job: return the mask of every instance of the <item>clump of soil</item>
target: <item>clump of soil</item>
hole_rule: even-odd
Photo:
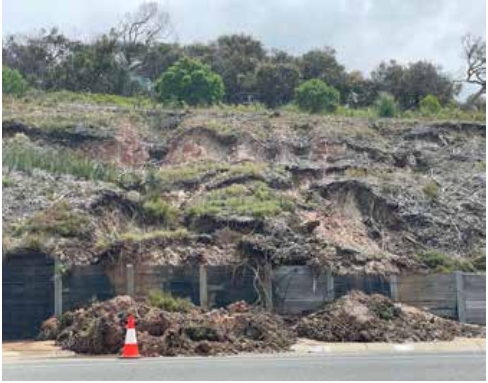
[[[121,351],[124,342],[126,318],[129,313],[134,313],[140,353],[145,356],[203,355],[232,354],[240,352],[273,352],[287,350],[293,343],[295,338],[292,332],[286,328],[281,318],[275,315],[253,308],[242,302],[233,304],[229,308],[213,310],[205,312],[197,308],[188,312],[168,312],[134,300],[127,296],[120,296],[110,300],[94,304],[88,308],[65,313],[60,322],[59,334],[56,338],[56,343],[64,349],[87,354],[115,354]]]
[[[368,295],[358,291],[353,291],[348,294],[329,304],[323,309],[300,319],[295,326],[297,336],[327,342],[386,342],[429,341],[440,340],[447,341],[452,340],[456,337],[486,337],[486,327],[462,324],[458,322],[441,318],[416,308],[402,304],[398,304],[380,294]]]

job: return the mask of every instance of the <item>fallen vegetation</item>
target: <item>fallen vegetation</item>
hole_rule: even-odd
[[[53,318],[44,322],[38,339],[55,339],[57,344],[66,349],[85,354],[118,354],[123,346],[126,318],[129,313],[135,315],[138,341],[141,354],[145,356],[206,355],[231,354],[242,352],[275,352],[288,350],[298,336],[328,342],[409,342],[451,340],[457,337],[485,337],[485,327],[465,324],[441,318],[410,306],[395,303],[386,297],[378,294],[370,295],[354,291],[326,305],[323,309],[302,318],[286,318],[266,312],[259,308],[250,306],[244,302],[236,302],[225,308],[205,312],[187,300],[174,297],[169,294],[153,291],[145,302],[137,302],[127,296],[120,296],[105,302],[95,303],[88,307],[65,313],[59,321]]]
[[[273,352],[286,350],[293,344],[294,336],[285,326],[283,320],[277,316],[252,308],[243,303],[232,305],[225,309],[218,309],[203,313],[199,308],[185,305],[183,310],[180,302],[178,307],[172,306],[171,310],[178,309],[180,311],[168,311],[153,306],[155,302],[158,307],[161,302],[159,296],[156,303],[151,297],[149,303],[137,302],[127,296],[120,296],[108,301],[94,304],[87,308],[65,313],[59,322],[50,319],[44,324],[39,338],[44,339],[55,336],[57,344],[66,349],[85,354],[117,354],[123,346],[125,331],[125,323],[128,313],[135,314],[138,336],[138,341],[141,354],[145,356],[205,355],[232,354],[243,352]],[[163,307],[167,310],[168,296]]]
[[[325,306],[322,310],[300,319],[294,328],[298,336],[326,342],[413,342],[443,340],[447,341],[452,340],[456,337],[486,337],[485,326],[468,325],[442,318],[410,306],[396,303],[384,296],[378,294],[368,295],[358,291],[354,291]]]

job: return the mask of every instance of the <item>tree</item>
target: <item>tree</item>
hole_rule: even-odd
[[[192,106],[199,105],[209,105],[220,102],[224,95],[224,87],[222,79],[219,75],[213,72],[204,64],[197,60],[185,57],[181,59],[163,73],[157,82],[156,89],[160,100],[164,102],[170,101],[185,102]]]
[[[254,77],[256,69],[261,62],[265,60],[266,54],[260,41],[253,39],[251,36],[241,35],[220,36],[217,41],[211,45],[210,50],[213,50],[212,56],[204,61],[210,64],[211,69],[220,75],[223,79],[226,91],[226,101],[232,103],[237,103],[241,101],[243,97],[256,92]]]
[[[121,21],[119,27],[114,32],[117,37],[121,40],[124,45],[135,46],[133,45],[142,44],[148,46],[152,45],[156,42],[169,38],[173,34],[173,29],[169,13],[163,10],[160,4],[155,1],[141,3],[138,9],[134,12],[125,14]]]
[[[133,94],[140,89],[140,85],[131,76],[129,69],[118,58],[118,52],[117,41],[111,36],[107,35],[103,35],[91,44],[79,44],[65,60],[58,65],[52,76],[47,79],[50,89],[67,89],[72,91],[129,95]]]
[[[391,93],[399,103],[403,109],[415,109],[419,108],[421,99],[430,94],[436,96],[441,104],[446,104],[453,100],[454,95],[458,93],[459,89],[449,77],[441,71],[441,69],[433,64],[425,61],[420,61],[404,66],[393,60],[388,63],[382,63],[371,75],[373,81],[376,85],[379,91]]]
[[[2,72],[2,93],[14,95],[18,97],[22,96],[24,94],[27,87],[25,81],[19,71],[14,69],[11,69],[3,65]]]
[[[486,42],[480,37],[474,37],[469,34],[462,37],[463,54],[467,64],[466,73],[465,77],[463,81],[470,84],[474,84],[480,86],[480,88],[476,94],[470,99],[472,103],[476,103],[477,99],[486,93]]]
[[[364,78],[361,72],[357,71],[353,71],[346,74],[345,87],[345,93],[346,95],[344,101],[348,106],[356,108],[369,106],[373,105],[378,96],[378,90],[376,84],[372,80]]]
[[[303,55],[299,60],[299,66],[304,80],[308,80],[317,78],[329,85],[340,91],[344,101],[346,95],[345,92],[346,72],[344,66],[339,63],[336,58],[336,54],[335,50],[329,47],[325,47],[327,48],[312,50]]]
[[[259,67],[256,74],[256,86],[259,94],[260,100],[268,106],[273,108],[277,106],[290,102],[293,98],[295,89],[299,83],[300,77],[300,73],[297,67],[293,65],[277,63],[279,64],[264,64]]]
[[[149,48],[169,38],[174,32],[169,13],[162,8],[161,4],[156,1],[142,2],[135,12],[130,12],[125,14],[120,22],[118,27],[111,30],[111,34],[120,42],[120,47],[128,69],[133,70],[139,67],[142,63],[141,57],[145,55]]]
[[[300,109],[314,113],[318,113],[323,111],[334,112],[338,107],[340,99],[340,95],[338,91],[332,87],[329,86],[319,79],[313,79],[305,82],[296,89],[296,101]]]
[[[10,36],[6,38],[2,49],[3,55],[2,59],[4,64],[13,69],[17,69],[30,85],[43,89],[49,89],[50,85],[48,79],[53,76],[53,73],[58,65],[71,55],[72,49],[79,43],[75,41],[71,41],[59,32],[57,28],[53,28],[49,31],[42,29],[34,35],[30,36]]]

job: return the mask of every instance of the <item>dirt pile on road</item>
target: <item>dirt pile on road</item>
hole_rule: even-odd
[[[295,326],[296,334],[301,337],[330,342],[396,342],[417,341],[452,340],[456,337],[486,337],[486,327],[465,324],[441,318],[416,308],[402,304],[397,304],[386,297],[378,294],[368,295],[358,291],[353,291],[348,294],[329,304],[323,309],[299,320]]]
[[[130,312],[135,315],[139,347],[142,355],[147,356],[201,355],[232,354],[240,352],[274,352],[288,349],[294,343],[294,336],[284,325],[280,317],[250,307],[242,303],[232,305],[227,308],[204,312],[197,308],[191,309],[187,312],[168,312],[134,300],[127,296],[120,296],[111,300],[94,304],[91,307],[65,313],[60,322],[60,327],[56,342],[64,348],[78,353],[93,354],[115,354],[120,352],[124,342],[126,318]]]

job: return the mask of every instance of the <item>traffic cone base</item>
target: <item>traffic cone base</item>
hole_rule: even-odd
[[[120,358],[140,358],[139,351],[136,336],[135,326],[135,322],[133,316],[129,315],[128,319],[126,337],[124,346]]]

